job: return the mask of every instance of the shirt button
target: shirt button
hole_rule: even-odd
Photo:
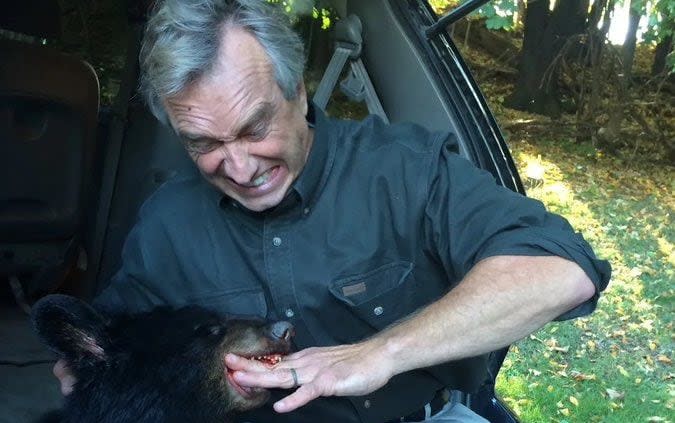
[[[377,316],[379,316],[383,314],[383,307],[379,306],[378,306],[373,309],[373,313]]]
[[[308,215],[310,211],[310,208],[307,207],[303,209],[303,213],[304,215]]]
[[[277,247],[281,245],[282,241],[281,238],[277,237],[274,237],[272,241],[273,245]]]
[[[285,313],[286,317],[291,318],[294,316],[294,312],[291,308],[287,308],[285,311]]]
[[[370,400],[365,400],[363,406],[368,409],[369,407],[370,409],[371,404]]]

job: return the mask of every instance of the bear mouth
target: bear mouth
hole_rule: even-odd
[[[246,358],[258,361],[264,364],[268,367],[273,367],[281,361],[284,355],[277,353],[272,354],[249,357]]]
[[[233,375],[234,371],[227,367],[227,381],[235,390],[239,395],[245,399],[251,399],[268,391],[264,388],[250,387],[242,386],[235,381]],[[277,365],[283,358],[286,354],[276,353],[272,353],[268,354],[248,356],[247,354],[241,357],[260,362],[270,369]]]

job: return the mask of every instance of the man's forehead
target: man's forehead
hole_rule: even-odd
[[[274,111],[275,105],[283,95],[276,83],[271,64],[266,54],[256,39],[246,31],[232,26],[221,34],[221,44],[216,62],[208,72],[195,80],[178,94],[164,100],[164,102],[174,127],[180,134],[196,135],[190,128],[192,119],[185,120],[186,117],[197,117],[203,114],[215,118],[228,121],[231,126],[238,126],[256,117],[265,117]]]
[[[277,108],[277,105],[268,101],[261,101],[251,105],[251,107],[245,109],[237,116],[237,120],[228,127],[231,137],[235,137],[238,133],[261,122],[266,122],[273,118]],[[178,122],[177,125],[173,125],[177,134],[183,138],[190,139],[198,139],[210,135],[207,133],[203,133],[197,128],[193,129],[191,125],[182,125]]]
[[[230,70],[234,72],[238,72],[253,68],[263,70],[271,75],[274,72],[270,58],[260,42],[251,32],[247,30],[232,24],[225,24],[219,35],[219,45],[213,70],[216,71],[219,67],[223,70]]]

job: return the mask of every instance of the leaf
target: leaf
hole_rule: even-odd
[[[625,393],[617,391],[611,388],[609,388],[605,390],[608,396],[609,396],[610,400],[621,400],[625,397]]]
[[[622,366],[618,365],[617,368],[621,374],[625,377],[629,377],[629,374]]]
[[[662,422],[666,421],[666,419],[662,417],[656,416],[650,416],[647,421],[651,423]]]
[[[662,363],[667,364],[669,365],[672,364],[672,360],[668,357],[665,355],[659,355],[656,360]]]
[[[570,402],[574,405],[578,407],[579,405],[579,401],[574,396],[570,396],[569,399]]]
[[[593,374],[585,374],[581,372],[575,370],[571,370],[573,371],[570,371],[570,375],[574,380],[578,381],[595,380],[596,376]]]

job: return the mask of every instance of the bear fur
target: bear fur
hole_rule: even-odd
[[[77,380],[62,409],[47,415],[40,421],[109,423],[140,422],[228,422],[233,412],[247,410],[261,405],[269,398],[268,390],[236,387],[223,361],[225,354],[230,352],[247,357],[275,361],[289,352],[293,326],[286,322],[269,323],[259,320],[225,319],[216,313],[196,306],[178,308],[160,307],[148,312],[130,315],[103,315],[76,298],[63,295],[50,295],[37,302],[32,311],[33,325],[43,342],[67,362],[70,370]]]

